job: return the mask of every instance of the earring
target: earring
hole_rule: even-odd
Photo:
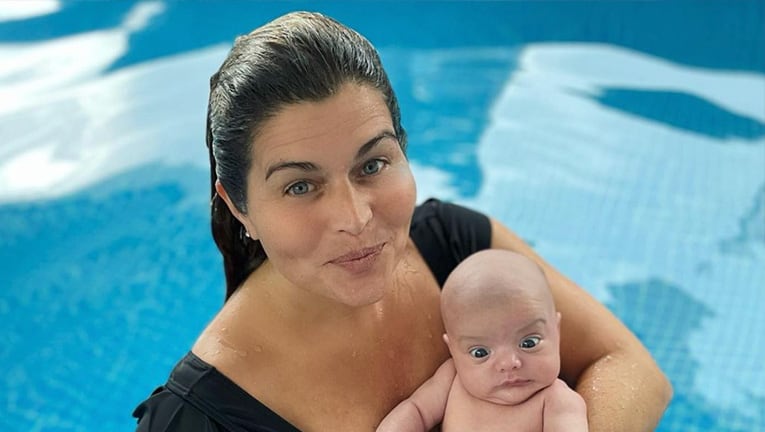
[[[251,236],[249,232],[247,231],[245,231],[245,236],[246,238],[250,238],[251,240]]]

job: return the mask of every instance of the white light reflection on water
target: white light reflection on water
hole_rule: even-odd
[[[22,20],[54,13],[61,9],[61,2],[57,0],[3,0],[0,4],[0,22],[9,21]]]
[[[160,2],[145,2],[137,5],[128,13],[121,26],[115,29],[91,32],[38,43],[0,45],[0,202],[46,199],[74,192],[109,177],[151,162],[178,164],[206,162],[203,142],[207,79],[210,72],[216,69],[226,52],[227,47],[216,47],[146,63],[109,73],[104,71],[127,51],[129,34],[150,25],[151,18],[165,10]],[[192,147],[189,142],[200,142]]]

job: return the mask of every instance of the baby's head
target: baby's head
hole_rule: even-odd
[[[552,384],[558,376],[560,367],[559,346],[559,331],[560,315],[556,310],[544,273],[535,263],[524,256],[507,250],[490,249],[474,253],[456,267],[445,282],[441,297],[441,309],[446,331],[444,336],[462,384],[470,394],[477,398],[504,405],[515,405],[526,400],[538,391]]]

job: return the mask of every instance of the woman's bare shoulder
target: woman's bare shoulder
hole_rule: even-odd
[[[237,383],[237,377],[255,372],[259,364],[258,360],[265,350],[265,341],[259,341],[261,332],[268,333],[269,329],[262,329],[258,331],[259,326],[256,313],[235,295],[225,303],[199,335],[192,347],[192,352],[198,357],[216,368]]]

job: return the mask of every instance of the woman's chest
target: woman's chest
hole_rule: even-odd
[[[277,356],[254,372],[248,380],[248,391],[303,431],[372,431],[383,417],[399,402],[410,395],[419,385],[427,379],[448,356],[448,352],[442,340],[443,328],[441,320],[438,288],[432,279],[415,272],[405,276],[407,283],[391,295],[377,312],[377,318],[370,321],[312,334],[312,343],[305,339],[280,345]]]

